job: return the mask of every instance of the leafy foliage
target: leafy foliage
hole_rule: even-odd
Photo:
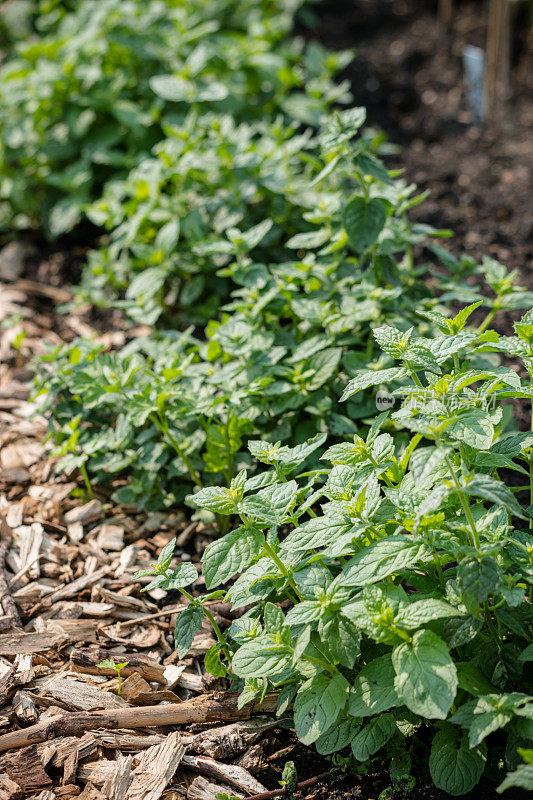
[[[111,0],[86,0],[71,4],[46,3],[34,23],[43,35],[19,44],[0,72],[0,174],[2,181],[0,224],[20,227],[41,224],[52,239],[70,230],[78,223],[87,203],[98,198],[107,181],[126,174],[150,153],[152,147],[164,137],[164,130],[177,132],[189,113],[231,115],[237,121],[251,121],[263,112],[314,122],[327,104],[346,98],[346,87],[332,85],[330,76],[344,58],[329,56],[317,45],[305,51],[301,42],[287,38],[300,1],[256,0]]]
[[[238,521],[235,528],[205,550],[202,563],[207,590],[233,579],[225,599],[245,611],[219,639],[219,648],[243,704],[271,689],[279,690],[279,713],[287,714],[290,702],[297,736],[325,754],[350,746],[355,759],[365,761],[387,746],[393,753],[397,743],[413,759],[428,763],[423,743],[429,739],[429,769],[435,785],[456,796],[469,792],[478,782],[488,761],[494,765],[502,753],[513,771],[499,789],[527,784],[529,765],[521,765],[517,748],[532,741],[533,687],[525,666],[531,658],[532,519],[521,485],[508,485],[499,473],[502,466],[511,467],[504,475],[530,474],[533,443],[530,433],[505,433],[502,406],[509,398],[532,398],[533,348],[529,334],[530,311],[516,326],[515,338],[464,328],[471,309],[454,317],[443,314],[446,330],[425,339],[391,326],[375,328],[375,339],[399,371],[390,389],[402,399],[399,409],[376,416],[365,438],[355,435],[353,442],[331,446],[321,458],[333,466],[291,477],[298,458],[265,442],[251,442],[250,451],[268,467],[260,483],[243,470],[228,489],[203,488],[194,495],[196,505]],[[522,356],[523,373],[499,365],[494,353],[512,350]],[[400,428],[409,431],[411,441],[403,444],[395,435]],[[505,452],[506,464],[490,457]],[[421,738],[413,735],[423,726],[428,731]],[[206,600],[194,598],[196,609]]]
[[[428,331],[442,315],[435,300],[430,300],[407,258],[396,261],[398,283],[383,285],[373,270],[371,255],[362,265],[352,264],[347,250],[330,264],[313,256],[271,267],[251,265],[246,269],[252,285],[236,290],[230,307],[220,320],[208,324],[205,342],[195,337],[190,329],[183,332],[160,332],[134,340],[117,353],[102,353],[102,346],[81,340],[51,352],[42,363],[37,387],[46,394],[44,409],[52,412],[50,428],[64,470],[85,469],[100,484],[121,475],[128,477],[128,484],[118,489],[115,499],[152,510],[181,502],[192,488],[213,482],[229,485],[236,472],[253,464],[245,444],[256,437],[286,449],[285,458],[290,459],[291,444],[320,434],[332,436],[336,456],[348,456],[354,447],[341,439],[358,432],[375,413],[374,395],[380,386],[408,374],[404,366],[390,366],[371,339],[372,327],[390,354],[401,351],[383,338],[390,328],[382,323],[416,324],[419,331]],[[465,425],[465,442],[482,445],[494,427],[474,409],[453,423],[457,429]],[[460,277],[460,265],[456,265],[455,288],[449,288],[444,273],[441,282],[447,297],[470,294],[475,304],[498,302],[473,291]],[[404,331],[406,353],[433,365],[434,356]],[[485,465],[505,466],[509,460],[505,454],[484,454]],[[461,331],[462,340],[445,345],[450,351],[476,334]],[[347,403],[342,409],[336,405],[343,389]],[[412,300],[418,296],[420,316]],[[519,290],[509,296],[520,298]]]

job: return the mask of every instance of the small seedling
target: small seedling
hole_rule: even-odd
[[[293,800],[295,791],[298,781],[297,771],[293,761],[287,761],[285,764],[282,774],[282,779],[279,784],[285,789],[287,800]]]
[[[97,665],[98,668],[107,669],[113,669],[117,672],[118,680],[118,688],[117,692],[120,697],[121,692],[122,680],[121,673],[124,667],[128,666],[129,662],[117,663],[111,659],[105,659]]]

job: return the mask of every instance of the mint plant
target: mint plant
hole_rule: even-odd
[[[41,363],[37,389],[46,394],[43,410],[50,412],[50,430],[62,470],[81,469],[87,486],[128,478],[113,494],[116,500],[152,510],[180,503],[193,488],[216,482],[228,486],[236,472],[254,467],[246,448],[247,439],[259,438],[290,444],[327,432],[333,443],[357,432],[375,412],[375,368],[390,370],[381,374],[381,381],[392,380],[399,368],[388,366],[370,334],[372,325],[382,323],[413,324],[422,332],[437,328],[443,317],[435,300],[429,298],[408,260],[397,263],[398,285],[383,286],[368,273],[346,272],[345,256],[332,271],[322,261],[312,257],[261,270],[255,279],[250,265],[250,281],[235,293],[231,308],[220,320],[209,323],[203,343],[188,330],[181,333],[158,332],[131,342],[120,353],[102,353],[101,346],[81,341],[51,351]],[[531,303],[530,295],[516,287],[504,296],[484,296],[460,279],[461,264],[456,265],[454,290],[449,289],[445,272],[441,282],[447,298],[467,297],[485,305],[490,316],[494,302]],[[362,390],[341,407],[336,404],[349,379]],[[361,370],[370,364],[370,380]],[[419,307],[413,308],[413,298],[419,296]]]
[[[316,44],[305,49],[301,41],[288,39],[300,1],[288,3],[269,0],[248,3],[237,0],[190,1],[86,0],[82,3],[42,5],[33,22],[40,35],[19,43],[0,71],[0,226],[15,228],[39,227],[52,239],[68,232],[78,224],[88,203],[100,198],[107,181],[128,175],[171,130],[178,134],[189,113],[230,115],[237,121],[253,122],[260,113],[316,123],[322,111],[334,102],[347,100],[346,85],[331,83],[331,74],[346,61],[344,56],[329,55]]]
[[[361,371],[346,387],[344,399],[386,381],[393,396],[402,397],[399,409],[377,415],[365,435],[330,446],[321,457],[325,467],[293,476],[307,451],[259,441],[250,443],[251,454],[269,468],[253,478],[242,470],[228,487],[208,487],[195,492],[196,505],[238,521],[230,532],[206,547],[201,566],[208,591],[231,582],[224,597],[237,609],[247,609],[223,636],[217,629],[218,650],[243,705],[273,689],[279,692],[278,713],[292,713],[297,737],[326,755],[348,748],[361,763],[401,742],[403,779],[427,765],[435,785],[454,796],[467,793],[477,784],[488,764],[506,763],[509,770],[521,770],[519,748],[531,747],[533,710],[532,681],[526,667],[531,658],[533,548],[530,534],[533,434],[505,431],[504,403],[512,399],[533,399],[533,311],[522,317],[512,338],[466,327],[474,306],[452,316],[443,309],[434,317],[440,329],[432,338],[391,326],[376,327],[373,334],[384,355],[382,366]],[[521,359],[521,372],[499,365],[493,354],[500,351]],[[183,654],[192,636],[190,625],[176,628],[176,645]],[[394,435],[406,429],[410,437],[402,446]],[[203,598],[193,598],[193,609],[201,610]]]

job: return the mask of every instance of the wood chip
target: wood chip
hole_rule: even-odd
[[[258,794],[269,791],[258,781],[244,768],[233,764],[227,764],[216,761],[208,756],[194,755],[185,755],[183,758],[183,766],[208,777],[231,785],[248,794]]]
[[[175,773],[184,756],[185,750],[178,733],[174,732],[167,737],[166,741],[147,750],[142,754],[139,764],[133,772],[132,781],[125,796],[126,800],[158,800]]]
[[[153,690],[148,683],[142,677],[137,674],[133,674],[123,683],[121,695],[130,705],[145,706],[163,702],[177,703],[180,702],[180,698],[170,690]]]
[[[12,708],[17,718],[23,725],[34,724],[38,718],[38,714],[36,706],[31,696],[26,691],[17,691],[13,699]]]
[[[121,708],[125,706],[124,700],[109,692],[101,690],[96,686],[70,679],[56,678],[46,686],[43,691],[44,694],[62,702],[70,708],[81,710],[89,711],[97,709],[108,709]]]
[[[84,505],[76,507],[65,513],[64,517],[67,524],[68,525],[79,522],[84,525],[99,519],[102,511],[101,503],[98,500],[94,499]]]
[[[6,774],[2,774],[0,777],[0,800],[12,800],[21,797],[23,792],[20,784],[13,780]]]
[[[51,779],[44,769],[36,746],[32,745],[15,752],[4,755],[1,760],[1,764],[2,770],[6,772],[10,778],[20,785],[24,791],[37,788],[41,789],[52,784]]]
[[[12,655],[38,653],[45,653],[65,643],[69,638],[63,634],[33,633],[9,633],[0,635],[0,655]]]
[[[124,546],[124,529],[120,526],[104,523],[100,528],[96,541],[97,545],[105,551],[115,551],[120,552]]]
[[[252,744],[266,731],[279,725],[279,720],[273,720],[266,718],[257,718],[259,719],[233,723],[229,725],[214,728],[198,733],[187,742],[187,751],[207,755],[215,759],[230,759],[246,750]]]
[[[219,784],[214,784],[201,776],[197,776],[187,789],[187,800],[217,800],[217,796],[222,793],[241,798],[245,798],[245,795],[235,790],[231,787]]]
[[[25,729],[0,735],[0,752],[51,739],[57,736],[71,736],[99,728],[143,728],[149,726],[172,725],[182,725],[194,722],[227,721],[238,719],[246,719],[259,712],[273,713],[277,706],[277,694],[267,694],[261,702],[255,701],[240,709],[237,706],[237,695],[227,692],[220,696],[208,695],[181,703],[146,707],[113,709],[91,712],[78,712],[40,721],[38,724]]]
[[[102,792],[108,800],[124,800],[131,780],[132,755],[127,756],[119,755],[115,763],[115,768],[113,774],[108,777],[102,788]]]

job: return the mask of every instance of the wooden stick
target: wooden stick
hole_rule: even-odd
[[[506,69],[502,64],[502,59],[505,53],[511,47],[503,43],[505,38],[510,36],[508,0],[490,0],[486,50],[486,69],[484,93],[487,118],[490,122],[494,115],[498,92],[498,85],[502,75],[502,69],[505,73]]]
[[[446,27],[450,27],[452,23],[453,17],[453,0],[439,0],[438,13],[440,20]]]
[[[267,695],[262,703],[254,702],[241,709],[237,707],[237,693],[226,693],[222,695],[208,695],[175,704],[118,709],[89,712],[76,712],[60,716],[17,731],[11,732],[0,736],[0,752],[39,743],[55,737],[68,736],[78,736],[89,730],[126,728],[130,729],[169,725],[182,725],[196,722],[234,721],[240,719],[247,719],[255,713],[273,713],[277,704],[277,695],[273,693]]]
[[[44,558],[44,554],[40,554],[12,577],[9,580],[9,585],[10,587],[14,586],[17,582],[29,572],[33,566],[43,558]]]
[[[338,769],[333,769],[301,782],[296,785],[292,791],[294,792],[305,789],[314,785],[324,779],[337,773]],[[285,788],[275,790],[253,795],[247,797],[246,800],[269,800],[272,798],[282,797],[287,796],[289,790]]]
[[[149,614],[143,615],[130,619],[124,621],[120,621],[117,623],[121,628],[138,624],[139,623],[148,621],[174,614],[179,612],[185,608],[183,604]]]

